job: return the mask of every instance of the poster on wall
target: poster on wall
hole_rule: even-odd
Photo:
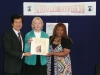
[[[32,38],[33,41],[31,43],[31,52],[30,50],[31,54],[42,55],[47,55],[49,46],[49,38]]]
[[[46,23],[46,33],[50,36],[53,34],[53,30],[55,26],[57,23]],[[68,23],[64,23],[66,27],[67,33],[68,36]]]

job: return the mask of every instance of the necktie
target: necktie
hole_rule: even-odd
[[[22,45],[21,38],[21,33],[19,31],[18,36],[18,38],[21,45]]]

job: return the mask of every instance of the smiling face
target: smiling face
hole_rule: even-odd
[[[40,20],[35,20],[33,24],[34,30],[37,31],[41,31],[41,30],[43,26]]]
[[[35,17],[32,21],[32,28],[37,32],[41,31],[41,30],[43,27],[43,22],[41,18],[39,17]]]
[[[56,36],[61,37],[62,37],[64,32],[62,27],[57,27],[56,32]]]
[[[13,28],[18,31],[20,31],[20,30],[22,27],[22,19],[20,18],[18,19],[14,19],[14,22],[12,24]]]

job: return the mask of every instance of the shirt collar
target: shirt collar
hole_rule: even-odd
[[[14,31],[17,36],[19,35],[17,34],[21,31],[18,31],[13,28]]]

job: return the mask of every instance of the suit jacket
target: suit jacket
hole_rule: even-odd
[[[26,52],[30,52],[30,45],[28,45],[28,40],[33,37],[35,37],[34,30],[32,30],[26,34],[25,39],[25,46],[24,51]],[[29,65],[36,65],[36,59],[37,55],[33,55],[29,57],[25,57],[25,63]],[[46,65],[46,64],[48,61],[47,57],[42,55],[40,55],[40,61],[41,65]],[[49,34],[44,33],[46,32],[41,31],[41,36],[39,37],[44,38],[49,38],[48,35]],[[49,45],[49,44],[48,43],[48,45]],[[49,48],[48,49],[49,51]]]
[[[11,73],[17,73],[21,71],[22,67],[22,61],[24,60],[21,59],[23,51],[22,53],[22,50],[21,45],[19,40],[17,36],[13,30],[14,29],[10,30],[4,33],[2,38],[3,46],[5,52],[4,65],[4,72]],[[24,39],[24,35],[25,34],[21,33],[22,39]]]
[[[96,64],[95,69],[95,75],[100,75],[100,62]]]

